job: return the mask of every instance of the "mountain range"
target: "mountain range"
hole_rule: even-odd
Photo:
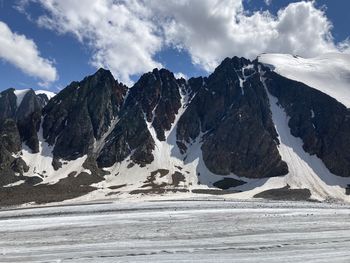
[[[260,198],[290,200],[349,201],[350,163],[350,54],[328,54],[311,59],[285,54],[262,54],[253,61],[240,57],[225,58],[210,76],[185,79],[177,79],[172,72],[165,69],[156,69],[143,75],[131,88],[114,79],[110,71],[101,68],[94,74],[79,81],[74,81],[57,94],[43,91],[8,89],[0,93],[0,205],[15,205],[33,202],[37,203],[58,202],[69,199],[88,200],[111,198],[137,198],[150,195],[163,196],[184,196],[205,194],[226,195],[235,198]]]

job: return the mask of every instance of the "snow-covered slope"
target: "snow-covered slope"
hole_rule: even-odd
[[[24,97],[30,90],[31,89],[17,89],[13,91],[17,98],[17,107],[19,107],[22,102]],[[48,98],[49,100],[56,95],[55,93],[50,91],[44,90],[36,90],[34,91],[36,95],[43,94],[45,94]]]
[[[49,100],[55,96],[57,95],[53,92],[46,90],[35,90],[35,94],[37,95],[41,94],[45,94],[48,98]]]
[[[24,174],[29,177],[38,176],[44,180],[40,183],[47,184],[52,184],[57,183],[60,179],[65,178],[72,172],[83,172],[92,173],[88,170],[83,168],[83,164],[87,157],[88,156],[84,156],[73,161],[62,161],[62,168],[56,171],[52,166],[53,156],[52,152],[54,147],[49,145],[44,139],[43,136],[42,123],[40,129],[38,133],[39,145],[39,153],[34,153],[23,143],[22,149],[23,148],[22,152],[18,153],[18,157],[22,157],[25,162],[29,164],[29,170]]]
[[[123,186],[118,189],[118,197],[130,197],[129,193],[136,190],[152,193],[156,193],[158,187],[171,191],[175,189],[180,190],[176,196],[188,196],[187,190],[198,189],[208,189],[213,186],[213,183],[223,178],[222,176],[214,174],[208,170],[204,163],[201,150],[202,140],[202,133],[189,145],[189,149],[187,155],[181,154],[176,142],[176,131],[178,122],[181,116],[184,112],[189,102],[189,95],[181,88],[181,106],[169,131],[165,131],[166,141],[159,141],[156,135],[156,132],[151,122],[146,122],[149,130],[155,143],[155,148],[153,152],[154,157],[154,161],[145,167],[137,165],[130,166],[130,157],[123,161],[103,170],[110,172],[110,174],[104,177],[106,179],[93,185],[97,187],[97,190],[77,199],[83,201],[97,199],[103,199],[109,196],[115,196],[115,191],[111,190],[116,186]],[[177,182],[176,173],[181,174],[184,178]],[[154,179],[150,174],[155,173]],[[229,177],[239,178],[233,175]]]
[[[258,57],[258,61],[269,66],[276,72],[288,78],[302,82],[331,96],[343,104],[348,108],[350,108],[350,54],[330,53],[317,57],[308,59],[287,54],[263,54]]]
[[[28,91],[29,93],[30,89],[24,89],[22,90],[15,90],[14,93],[16,95],[17,99],[17,107],[19,107],[22,102],[24,97],[27,93]]]

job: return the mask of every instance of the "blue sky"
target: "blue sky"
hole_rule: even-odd
[[[220,5],[212,1],[193,1],[185,6],[169,1],[161,7],[154,3],[147,7],[141,0],[136,3],[119,1],[117,9],[121,14],[115,18],[99,14],[88,6],[83,8],[69,0],[61,0],[57,6],[48,4],[56,0],[42,0],[10,1],[0,0],[0,21],[12,42],[7,48],[3,41],[8,41],[0,38],[0,91],[12,87],[19,88],[48,89],[56,92],[68,85],[71,81],[80,80],[87,75],[94,73],[100,65],[110,69],[115,77],[130,85],[138,79],[141,73],[150,70],[156,66],[163,66],[176,73],[188,76],[208,75],[225,56],[244,56],[252,58],[262,52],[273,52],[296,53],[305,56],[315,56],[323,52],[348,51],[340,48],[348,43],[350,18],[347,12],[350,8],[350,1],[338,0],[320,0],[313,2],[278,0],[224,0]],[[112,8],[113,3],[106,0],[101,0],[94,8],[105,10]],[[230,24],[230,18],[238,20],[244,32]],[[96,15],[96,19],[86,20],[83,14],[88,13],[94,14],[87,19]],[[27,60],[27,54],[32,54],[26,62],[17,57],[23,55]],[[18,35],[24,36],[25,41],[15,40]],[[302,31],[315,33],[315,37],[309,33],[302,35]],[[333,29],[328,28],[328,22],[333,23]],[[126,24],[118,23],[125,17]],[[325,39],[330,33],[334,39]],[[301,16],[305,20],[298,25]],[[257,23],[258,19],[264,19],[263,23]],[[261,40],[261,45],[253,43]]]

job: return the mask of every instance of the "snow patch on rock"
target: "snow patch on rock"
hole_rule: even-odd
[[[15,90],[14,93],[16,95],[17,99],[17,106],[18,108],[21,104],[25,95],[31,90],[29,89],[24,89],[22,90]]]
[[[91,174],[91,171],[83,168],[83,164],[87,158],[87,156],[84,156],[75,160],[70,161],[60,160],[62,167],[55,171],[52,165],[53,157],[53,148],[55,147],[48,144],[43,137],[42,122],[38,133],[39,145],[39,153],[32,153],[31,149],[23,143],[22,147],[22,151],[20,156],[29,166],[29,171],[24,174],[24,175],[29,177],[33,176],[37,176],[44,180],[40,183],[45,184],[52,184],[56,183],[61,179],[66,178],[70,173],[75,172],[79,173],[84,172]]]
[[[36,95],[43,94],[47,96],[49,100],[55,96],[56,96],[56,93],[50,91],[44,90],[36,90],[34,91]]]

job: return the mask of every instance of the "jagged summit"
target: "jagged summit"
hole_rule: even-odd
[[[2,154],[0,160],[0,184],[12,193],[31,192],[30,199],[9,199],[4,197],[2,202],[17,203],[32,201],[44,201],[49,191],[52,198],[46,201],[62,200],[86,194],[100,198],[106,198],[117,188],[115,195],[122,197],[131,195],[175,193],[208,193],[227,188],[234,198],[249,198],[265,191],[273,191],[264,196],[274,196],[274,189],[283,189],[285,199],[297,199],[301,191],[303,198],[322,200],[330,198],[349,200],[345,190],[350,181],[350,122],[349,110],[335,99],[315,88],[279,75],[272,67],[266,67],[260,57],[253,61],[240,57],[227,58],[206,78],[176,79],[173,73],[166,69],[155,69],[143,75],[131,88],[116,81],[110,71],[101,68],[96,73],[81,80],[73,82],[46,103],[32,90],[17,92],[13,88],[0,93],[0,146]]]

